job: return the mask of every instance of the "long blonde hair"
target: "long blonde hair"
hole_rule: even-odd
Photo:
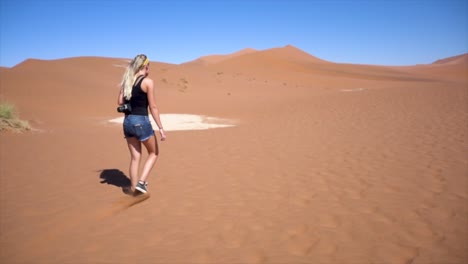
[[[132,90],[135,80],[136,74],[145,66],[149,63],[149,60],[147,56],[143,54],[139,54],[131,61],[127,67],[123,76],[121,84],[121,88],[123,89],[123,93],[124,97],[126,100],[130,100],[132,96]]]

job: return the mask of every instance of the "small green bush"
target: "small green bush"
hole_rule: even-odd
[[[0,131],[5,131],[7,130],[15,132],[21,132],[29,130],[31,130],[31,128],[28,122],[27,121],[19,120],[17,117],[17,112],[14,106],[14,105],[5,102],[1,102],[0,105]]]
[[[16,115],[16,111],[14,106],[8,103],[0,103],[0,118],[5,119],[13,119]]]

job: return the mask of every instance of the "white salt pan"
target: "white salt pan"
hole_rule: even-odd
[[[195,130],[203,130],[217,128],[222,128],[235,126],[234,121],[228,119],[224,119],[206,116],[197,115],[189,114],[160,114],[161,121],[163,126],[166,131],[172,131]],[[109,122],[116,123],[123,123],[124,117],[121,117],[109,120]],[[152,122],[153,128],[157,129],[157,125],[150,115],[151,124]]]

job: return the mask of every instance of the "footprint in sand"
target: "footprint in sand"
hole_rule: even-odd
[[[376,220],[382,221],[384,223],[389,224],[393,224],[397,222],[397,218],[387,213],[383,212],[381,208],[379,207],[375,207],[373,213],[373,218]]]
[[[240,227],[225,227],[222,233],[220,234],[219,235],[219,239],[223,245],[227,248],[232,249],[241,247],[247,240],[247,239],[249,235],[249,231]]]
[[[400,245],[402,244],[396,244],[391,247],[390,252],[395,252],[390,256],[386,256],[390,262],[388,263],[396,263],[409,264],[413,263],[419,254],[419,249],[415,247]]]
[[[150,194],[144,194],[140,193],[133,195],[129,195],[122,197],[116,202],[107,210],[106,210],[102,213],[101,218],[105,218],[111,216],[113,216],[129,208],[150,198]]]
[[[432,181],[431,184],[428,185],[428,190],[432,192],[434,195],[438,195],[445,191],[446,191],[447,186],[445,176],[444,178],[442,169],[438,169],[432,177]]]
[[[336,241],[328,237],[324,237],[319,240],[317,247],[317,252],[320,252],[320,254],[329,256],[333,255],[337,252],[338,248],[337,249]]]
[[[340,226],[341,225],[341,221],[339,217],[332,215],[323,214],[319,216],[319,224],[324,227],[329,228],[336,228]]]
[[[318,243],[320,239],[314,232],[310,232],[308,226],[304,225],[299,226],[290,228],[286,230],[285,237],[286,247],[289,253],[293,255],[300,256],[305,256],[309,255],[314,248]]]
[[[300,207],[306,207],[310,205],[311,205],[313,198],[317,195],[314,193],[306,193],[304,194],[292,195],[291,199],[291,203]]]
[[[247,263],[258,264],[267,263],[268,259],[264,253],[260,250],[255,250],[257,251],[252,250],[252,251],[246,253],[243,259],[244,259],[244,262],[242,263]]]
[[[308,234],[310,235],[304,234],[299,234],[295,235],[292,235],[287,243],[287,248],[289,253],[293,255],[300,256],[306,256],[310,254],[313,249],[317,244],[320,240],[318,237]]]
[[[149,193],[144,194],[142,193],[138,193],[133,195],[124,197],[118,202],[119,207],[123,210],[124,210],[141,202],[151,197]]]

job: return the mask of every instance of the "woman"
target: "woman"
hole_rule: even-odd
[[[130,106],[129,110],[125,111],[125,118],[123,124],[123,129],[130,153],[131,157],[129,172],[133,191],[137,190],[143,193],[147,193],[147,179],[149,174],[156,162],[159,153],[157,140],[148,116],[148,108],[159,129],[161,140],[164,141],[166,137],[160,118],[154,95],[154,87],[153,80],[147,77],[149,73],[149,60],[146,55],[140,54],[135,57],[127,67],[122,79],[120,92],[118,98],[118,102],[119,106]],[[139,178],[138,177],[139,167],[141,155],[142,143],[149,153]]]

